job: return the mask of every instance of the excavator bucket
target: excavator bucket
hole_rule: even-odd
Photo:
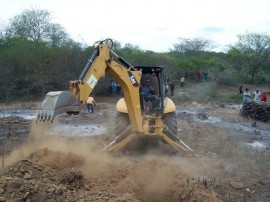
[[[41,108],[42,109],[38,110],[37,117],[37,121],[51,121],[51,123],[56,115],[66,112],[69,113],[78,113],[80,110],[80,105],[77,100],[75,96],[68,91],[55,91],[47,93],[42,103]]]

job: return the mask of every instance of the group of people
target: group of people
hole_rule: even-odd
[[[111,86],[110,84],[109,94],[110,92],[113,96],[121,94],[121,88],[119,84],[118,85],[117,81],[111,80]]]
[[[267,96],[266,92],[261,93],[259,90],[260,89],[255,89],[257,90],[253,93],[254,97],[253,100],[256,102],[267,102]],[[250,101],[251,97],[251,94],[248,88],[246,88],[244,92],[243,91],[243,84],[241,87],[240,85],[239,92],[241,94],[243,93],[243,103],[245,103],[249,101]]]
[[[163,87],[164,87],[163,91],[165,96],[168,96],[169,94],[170,91],[170,95],[173,96],[174,96],[174,92],[175,86],[172,82],[171,84],[167,82],[166,82]]]
[[[204,72],[197,71],[195,75],[196,77],[196,81],[201,81],[202,79],[203,78],[206,82],[208,79],[208,71],[202,71]]]

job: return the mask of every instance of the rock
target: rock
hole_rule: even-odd
[[[30,174],[26,172],[23,177],[24,179],[28,180],[32,179],[32,176]]]
[[[244,184],[240,182],[230,182],[230,184],[233,188],[238,189],[242,189],[244,186]]]
[[[23,174],[20,172],[16,172],[15,175],[20,178],[21,178]]]
[[[3,179],[9,181],[13,179],[12,177],[3,177]]]
[[[21,173],[25,173],[26,171],[26,170],[22,168],[19,170]]]
[[[19,178],[14,178],[13,182],[13,186],[16,188],[20,188],[23,184],[24,183],[23,179]]]
[[[51,193],[55,191],[55,189],[51,187],[46,190],[48,191],[46,192]]]
[[[206,113],[200,112],[202,113],[198,113],[198,117],[201,119],[208,119],[209,115],[206,114]]]
[[[2,196],[0,196],[0,202],[5,202],[6,200],[6,198]]]
[[[6,191],[4,189],[0,188],[0,194],[2,194]]]
[[[26,192],[23,198],[25,200],[29,197],[30,193],[31,192]]]
[[[34,193],[38,192],[39,186],[39,184],[35,184],[34,190],[33,191]]]
[[[56,191],[55,192],[56,194],[61,195],[63,192],[63,188],[61,187],[57,187]]]
[[[89,191],[90,190],[89,186],[85,184],[84,187],[85,190]]]

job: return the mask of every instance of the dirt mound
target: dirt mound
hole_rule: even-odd
[[[52,151],[46,148],[43,148],[31,154],[26,158],[11,165],[4,170],[0,176],[0,200],[41,201],[219,201],[218,195],[209,188],[192,179],[177,165],[172,164],[162,160],[144,159],[126,159],[123,157],[118,157],[104,164],[104,168],[94,172],[89,171],[90,166],[95,167],[98,162],[87,162],[88,160],[72,153],[65,153],[57,151]]]
[[[56,169],[58,170],[71,168],[82,165],[84,163],[84,159],[81,157],[71,152],[70,152],[66,154],[62,152],[58,151],[52,151],[46,148],[42,149],[41,149],[29,155],[29,160],[33,162],[37,163],[41,165],[48,166],[54,169]]]

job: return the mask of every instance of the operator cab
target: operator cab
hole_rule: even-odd
[[[162,114],[164,109],[164,103],[163,105],[164,95],[164,80],[162,72],[164,68],[160,66],[135,66],[134,68],[137,70],[142,72],[142,75],[140,84],[140,102],[142,110],[143,111],[147,114]],[[147,88],[144,87],[147,86]]]

